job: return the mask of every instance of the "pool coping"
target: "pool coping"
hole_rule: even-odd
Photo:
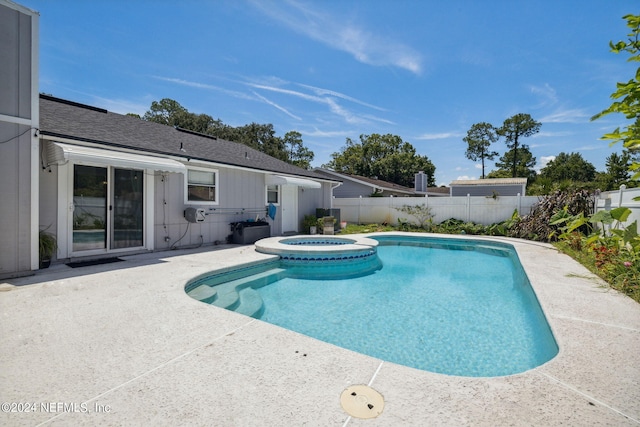
[[[286,236],[265,238],[255,242],[256,251],[261,253],[281,256],[296,253],[300,253],[309,256],[316,254],[345,255],[343,254],[362,252],[376,248],[379,244],[376,240],[361,236],[348,237],[343,236],[302,235],[298,236]],[[301,241],[303,240],[315,241],[319,240],[332,241],[330,240],[343,241],[347,240],[352,243],[332,244],[288,244],[283,242],[290,241]]]
[[[280,425],[285,424],[338,425],[594,425],[640,425],[640,361],[631,355],[640,354],[640,305],[611,289],[580,265],[549,245],[515,239],[464,235],[465,239],[493,240],[513,244],[561,350],[557,356],[544,365],[514,376],[486,378],[454,377],[404,367],[346,350],[269,324],[198,302],[184,293],[186,282],[215,269],[231,269],[244,262],[260,263],[275,257],[256,252],[253,246],[228,245],[180,251],[160,252],[124,257],[127,262],[74,269],[59,264],[30,277],[8,280],[0,286],[0,371],[2,402],[53,402],[58,404],[23,413],[0,412],[0,423],[7,425],[34,425],[58,422],[77,425],[116,424]],[[340,394],[353,384],[370,385],[386,399],[383,413],[368,421],[349,417],[340,406]],[[448,234],[431,237],[454,238]]]

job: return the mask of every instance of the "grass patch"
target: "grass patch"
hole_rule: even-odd
[[[340,231],[340,234],[364,234],[369,233],[380,232],[397,231],[396,227],[386,224],[348,224],[345,228]]]

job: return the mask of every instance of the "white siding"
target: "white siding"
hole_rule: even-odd
[[[25,273],[38,268],[37,240],[38,230],[38,202],[37,198],[38,180],[32,176],[37,175],[38,143],[33,131],[38,127],[37,61],[37,33],[38,15],[14,3],[0,2],[0,27],[2,31],[0,38],[0,139],[4,143],[0,144],[0,233],[2,240],[0,247],[0,278]]]
[[[214,206],[193,204],[184,205],[184,176],[180,174],[155,174],[155,250],[167,249],[174,245],[187,246],[219,242],[224,243],[231,232],[230,223],[257,218],[266,218],[271,227],[271,235],[282,235],[281,206],[278,206],[275,220],[268,219],[266,208],[265,173],[230,168],[216,167],[219,172],[218,180],[219,186],[219,204]],[[315,214],[315,208],[330,207],[331,202],[329,184],[325,183],[321,189],[307,189],[297,188],[298,196],[298,221],[306,214]],[[186,206],[205,209],[205,222],[189,224],[184,218],[183,212]],[[170,240],[166,243],[165,236],[169,236]],[[182,240],[176,243],[183,236]]]

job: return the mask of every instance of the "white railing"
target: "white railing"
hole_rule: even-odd
[[[640,222],[640,201],[634,201],[633,199],[640,196],[640,188],[631,188],[627,189],[626,186],[622,185],[619,190],[609,191],[600,193],[596,201],[595,211],[597,212],[603,210],[609,211],[612,209],[620,207],[626,207],[631,209],[631,213],[627,220],[622,224],[626,226],[636,221]]]
[[[405,205],[417,206],[424,205],[431,209],[434,223],[439,223],[451,218],[479,224],[488,225],[501,222],[510,218],[516,209],[520,215],[526,215],[530,213],[533,206],[540,199],[536,196],[519,196],[477,197],[466,196],[460,197],[398,197],[336,198],[332,199],[332,208],[340,210],[341,221],[360,224],[379,223],[398,224],[398,217],[413,223],[417,223],[416,219],[398,209]]]

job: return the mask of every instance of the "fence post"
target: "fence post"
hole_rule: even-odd
[[[517,193],[517,207],[518,215],[521,215],[522,205],[522,198],[521,193]]]
[[[626,189],[626,185],[625,184],[621,184],[619,188],[619,196],[618,207],[620,207],[622,206],[624,190]]]
[[[468,192],[466,201],[467,203],[467,221],[465,222],[471,222],[470,217],[471,219],[471,214],[470,197],[471,197],[469,193]]]
[[[358,225],[361,225],[361,205],[362,197],[360,194],[358,201]]]

